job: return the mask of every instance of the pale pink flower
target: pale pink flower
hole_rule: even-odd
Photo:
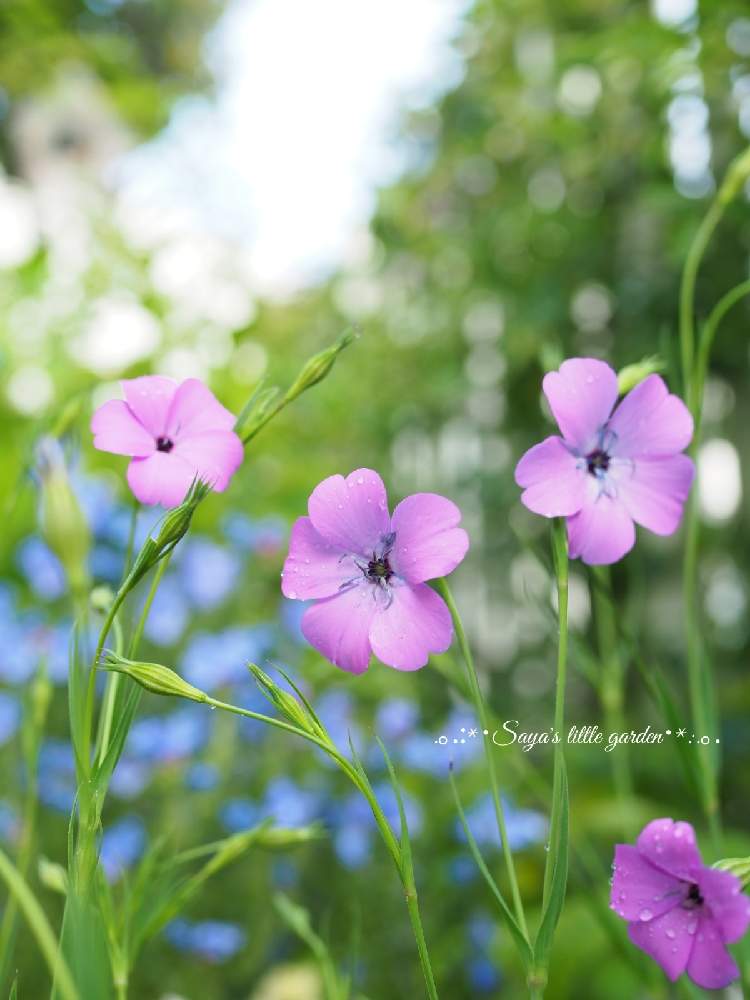
[[[243,458],[243,444],[234,431],[235,418],[199,379],[189,379],[179,384],[166,377],[155,375],[122,381],[125,400],[110,400],[97,409],[91,421],[95,447],[101,450],[132,457],[126,475],[130,487],[139,502],[174,507],[181,503],[194,480],[202,480],[219,492],[224,491]]]

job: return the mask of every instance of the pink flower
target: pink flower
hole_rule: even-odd
[[[613,411],[618,396],[617,375],[606,363],[594,359],[576,358],[565,361],[558,372],[547,373],[543,381],[544,392],[563,436],[551,436],[527,451],[516,467],[515,479],[524,490],[521,499],[527,508],[546,517],[567,517],[569,555],[590,564],[611,564],[624,556],[635,543],[635,522],[659,535],[671,535],[678,527],[695,471],[690,457],[679,453],[691,442],[693,419],[681,399],[669,393],[661,377],[651,374],[626,395]]]
[[[121,382],[126,400],[110,400],[97,409],[91,421],[95,447],[101,450],[132,457],[127,474],[129,486],[139,502],[174,507],[181,503],[195,478],[205,481],[216,491],[224,491],[243,458],[243,444],[233,430],[236,418],[219,403],[207,387],[197,379],[189,379],[178,385],[171,379],[161,376],[143,376]]]
[[[293,526],[289,550],[282,576],[282,591],[287,598],[316,601],[302,615],[302,632],[310,643],[334,664],[351,673],[364,673],[373,652],[383,662],[399,670],[417,670],[426,664],[430,654],[447,651],[452,640],[452,620],[444,600],[424,581],[450,573],[462,560],[470,544],[466,532],[458,526],[462,516],[457,506],[442,496],[425,492],[405,498],[389,517],[385,486],[377,472],[360,468],[346,477],[334,475],[321,482],[311,494],[308,505],[309,517],[300,517]]]
[[[750,922],[750,900],[742,893],[740,881],[730,873],[704,866],[697,848],[693,828],[689,823],[659,818],[648,824],[639,835],[636,846],[616,845],[610,907],[629,923],[628,930],[631,941],[659,963],[673,982],[685,971],[696,984],[707,989],[721,989],[738,977],[740,971],[725,946],[742,938]]]

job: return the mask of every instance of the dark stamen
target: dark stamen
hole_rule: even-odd
[[[593,451],[586,456],[587,466],[588,473],[595,476],[601,472],[605,472],[609,469],[610,457],[605,451],[598,449]]]
[[[387,582],[390,578],[392,573],[387,556],[377,558],[374,552],[373,557],[368,563],[367,572],[368,578],[375,582]]]
[[[166,453],[170,453],[174,445],[172,440],[166,437],[159,437],[156,442],[156,446],[158,451]]]
[[[696,883],[692,883],[689,888],[684,904],[684,907],[690,909],[703,905],[704,901],[700,891],[699,887]]]

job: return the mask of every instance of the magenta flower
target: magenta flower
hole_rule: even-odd
[[[233,430],[236,418],[219,403],[207,387],[197,379],[189,379],[178,385],[171,379],[161,376],[143,376],[121,382],[126,400],[110,400],[97,409],[91,421],[95,447],[101,450],[132,457],[126,476],[130,487],[139,502],[173,507],[181,503],[194,480],[200,479],[219,492],[224,490],[243,459],[243,444]]]
[[[319,483],[308,500],[309,517],[301,517],[295,522],[282,575],[282,591],[287,598],[316,601],[303,613],[302,630],[308,642],[339,668],[359,675],[367,669],[372,652],[383,662],[399,670],[417,670],[426,664],[430,654],[447,651],[452,640],[452,618],[444,601],[425,581],[450,573],[462,560],[470,544],[466,532],[458,526],[462,516],[457,506],[442,496],[425,492],[405,498],[389,517],[385,486],[377,472],[360,468],[346,477],[334,475]]]
[[[521,499],[527,508],[546,517],[567,517],[569,555],[590,564],[611,564],[624,556],[635,543],[635,522],[657,534],[670,535],[677,529],[694,474],[692,459],[680,453],[690,442],[693,431],[693,419],[681,399],[669,393],[661,377],[651,374],[626,395],[613,412],[618,395],[617,375],[606,363],[594,359],[576,358],[565,361],[559,371],[546,374],[542,387],[563,436],[551,436],[527,451],[516,467],[515,479],[524,490]]]
[[[739,976],[739,969],[725,946],[742,938],[750,923],[750,899],[742,893],[740,881],[730,873],[704,866],[697,848],[693,828],[688,822],[658,819],[648,824],[639,835],[636,846],[622,844],[616,845],[610,907],[628,922],[628,932],[633,943],[658,962],[673,982],[685,971],[696,984],[707,989],[722,989]]]

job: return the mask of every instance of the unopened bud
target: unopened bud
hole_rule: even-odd
[[[309,733],[326,738],[327,734],[321,731],[306,709],[294,695],[280,687],[273,681],[271,677],[255,664],[249,663],[248,666],[262,692],[271,703],[294,725]]]
[[[331,370],[339,354],[356,339],[356,333],[352,330],[347,330],[334,344],[318,353],[308,360],[295,380],[286,393],[285,401],[290,402],[304,392],[325,378]]]
[[[652,374],[663,371],[666,367],[664,362],[659,356],[655,355],[644,358],[638,362],[626,366],[619,371],[617,376],[618,382],[618,391],[620,395],[626,394],[647,377]]]
[[[136,557],[128,578],[127,586],[130,590],[159,560],[172,551],[189,529],[197,505],[211,492],[210,484],[195,479],[182,503],[167,512],[157,526],[154,536],[149,536]]]
[[[37,467],[40,483],[40,524],[43,537],[64,568],[72,590],[77,593],[85,590],[88,584],[88,559],[91,543],[91,536],[88,524],[70,483],[61,448],[58,441],[51,437],[45,437],[39,443],[37,450]]]
[[[735,858],[723,859],[715,863],[713,867],[717,869],[729,872],[739,879],[743,887],[750,885],[750,857],[744,858]]]
[[[132,661],[120,656],[112,651],[106,650],[102,655],[99,665],[101,669],[122,673],[130,677],[143,688],[158,695],[179,697],[200,702],[206,702],[208,697],[205,693],[187,682],[174,671],[160,664]]]

